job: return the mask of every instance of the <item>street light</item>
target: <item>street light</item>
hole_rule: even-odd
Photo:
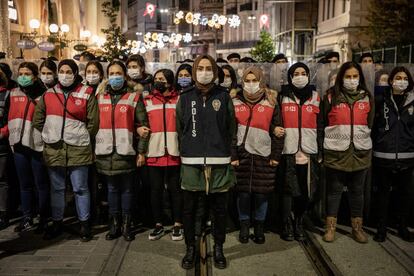
[[[62,24],[60,28],[63,33],[68,33],[70,29],[68,25],[66,24]]]
[[[53,33],[57,33],[59,30],[59,26],[56,24],[50,24],[49,29],[50,32]]]
[[[256,16],[248,16],[248,20],[256,20]]]
[[[32,19],[29,21],[29,25],[31,29],[38,29],[40,27],[40,23],[38,19]]]

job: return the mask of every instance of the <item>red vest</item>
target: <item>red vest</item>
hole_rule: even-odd
[[[285,129],[285,136],[283,154],[295,154],[300,150],[308,154],[315,154],[318,152],[317,135],[317,118],[320,111],[319,107],[320,105],[320,98],[317,92],[313,91],[312,97],[305,102],[301,107],[298,102],[287,96],[282,97],[281,109],[284,127]]]
[[[119,155],[136,155],[136,152],[134,148],[133,141],[135,130],[135,112],[139,96],[134,92],[128,92],[122,95],[118,102],[113,105],[110,94],[105,92],[105,93],[98,95],[98,99],[100,122],[99,130],[96,136],[96,144],[95,151],[96,155],[102,155],[113,154],[114,148]]]
[[[237,147],[243,144],[247,152],[265,157],[271,156],[271,137],[269,131],[272,120],[274,110],[274,106],[271,105],[268,100],[264,99],[258,103],[251,107],[236,97],[232,100],[235,108],[235,116],[238,124],[237,139]]]
[[[171,97],[165,98],[157,92],[155,92],[156,94],[149,95],[144,98],[144,103],[148,116],[151,132],[148,150],[147,157],[160,157],[168,154],[172,156],[179,156],[178,137],[176,129],[176,105],[179,99],[179,95],[175,92]]]
[[[357,150],[367,150],[372,149],[371,130],[368,126],[368,116],[371,109],[369,98],[370,97],[367,96],[357,101],[352,105],[345,103],[340,103],[337,105],[332,105],[331,109],[328,116],[329,125],[325,129],[324,148],[329,150],[338,151],[346,151],[352,142]],[[329,100],[331,95],[327,95]]]
[[[92,87],[86,86],[79,84],[69,95],[66,100],[64,94],[61,89],[59,83],[53,88],[48,89],[44,95],[44,101],[46,109],[46,116],[42,134],[43,140],[45,143],[50,144],[56,143],[62,140],[69,145],[78,146],[86,146],[90,144],[90,137],[86,127],[87,109],[88,100],[93,93]]]
[[[43,151],[43,143],[42,139],[41,134],[37,129],[33,128],[32,123],[36,102],[39,102],[40,97],[33,101],[23,92],[19,88],[15,88],[11,91],[10,98],[10,107],[8,117],[9,138],[9,142],[11,146],[19,143],[34,150],[39,152]]]

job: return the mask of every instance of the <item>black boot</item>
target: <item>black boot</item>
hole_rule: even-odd
[[[295,218],[295,223],[294,236],[295,240],[299,241],[303,241],[305,238],[305,233],[303,227],[303,215],[301,215],[296,217]]]
[[[214,263],[215,267],[219,269],[223,269],[226,268],[227,264],[227,262],[223,252],[223,245],[221,244],[215,244],[214,246],[214,250],[213,255]]]
[[[402,240],[409,242],[413,242],[414,240],[413,233],[409,232],[411,231],[409,230],[405,219],[401,218],[400,221],[398,229],[398,233]]]
[[[92,239],[91,228],[89,221],[90,220],[85,220],[87,221],[81,221],[80,224],[80,241],[83,242],[87,242],[91,240]]]
[[[264,221],[257,221],[255,222],[254,231],[254,242],[258,244],[262,244],[265,242],[264,227]]]
[[[195,260],[195,246],[193,245],[187,245],[186,249],[186,253],[182,260],[182,267],[187,270],[193,268]]]
[[[384,242],[386,240],[387,234],[386,224],[382,221],[381,220],[378,224],[377,231],[373,238],[374,241],[379,242]]]
[[[292,220],[290,216],[285,220],[284,219],[283,230],[282,228],[281,238],[286,241],[293,241],[294,239],[293,228],[292,224]]]
[[[123,221],[122,234],[126,242],[127,241],[131,241],[135,238],[131,230],[131,215],[124,215],[123,217]]]
[[[0,212],[0,230],[2,230],[8,227],[9,223],[8,217],[6,212]]]
[[[14,228],[14,232],[22,232],[31,230],[33,226],[33,221],[31,217],[24,217],[19,224]]]
[[[62,221],[53,221],[53,224],[49,227],[46,230],[43,239],[46,240],[50,240],[55,238],[59,236],[63,233],[63,225]]]
[[[109,218],[109,232],[106,234],[105,239],[108,240],[112,240],[117,238],[121,236],[121,229],[120,220],[118,215],[111,215]]]
[[[42,234],[46,231],[47,225],[47,220],[48,219],[40,217],[42,218],[39,219],[39,223],[37,225],[36,229],[34,231],[35,234]]]
[[[249,237],[250,231],[249,233],[250,221],[248,220],[243,220],[239,222],[241,223],[240,224],[239,241],[242,243],[248,243],[249,239]]]

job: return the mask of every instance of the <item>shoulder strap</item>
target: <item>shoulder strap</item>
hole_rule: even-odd
[[[72,113],[67,109],[65,104],[62,101],[58,95],[54,87],[52,88],[56,97],[61,104],[65,112],[67,113],[76,119],[76,120],[84,122],[83,121],[83,120],[78,118],[77,116]]]

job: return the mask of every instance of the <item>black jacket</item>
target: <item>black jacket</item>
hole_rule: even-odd
[[[8,130],[7,132],[8,115],[10,103],[10,91],[5,88],[0,88],[0,124],[1,134],[5,136],[0,138],[0,155],[8,154],[10,152],[9,141],[7,136]]]
[[[382,167],[395,168],[405,168],[414,167],[414,92],[406,93],[405,101],[399,108],[393,99],[391,89],[387,88],[382,95],[378,95],[375,100],[376,110],[374,125],[372,131],[374,164]]]
[[[236,126],[234,114],[234,107],[231,99],[226,90],[218,86],[214,86],[207,94],[205,99],[199,90],[195,87],[185,90],[180,96],[176,111],[177,121],[177,129],[180,145],[180,153],[184,164],[197,164],[201,165],[226,164],[230,164],[231,149],[231,145]]]

